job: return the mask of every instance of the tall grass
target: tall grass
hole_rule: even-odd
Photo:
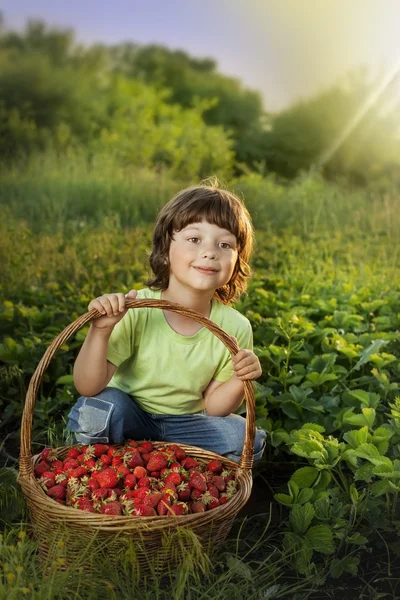
[[[32,231],[39,233],[63,232],[67,234],[80,225],[102,225],[105,219],[115,219],[118,227],[127,228],[153,223],[158,210],[176,191],[198,182],[173,180],[168,173],[117,167],[111,160],[73,155],[62,159],[52,155],[36,155],[23,165],[0,166],[0,208],[8,207],[15,218],[25,220]],[[255,173],[244,175],[226,184],[243,197],[257,227],[260,231],[277,232],[291,229],[294,234],[307,237],[318,235],[322,232],[343,232],[352,238],[373,237],[386,240],[391,244],[397,244],[400,221],[399,191],[389,186],[354,189],[325,181],[317,175],[305,175],[289,185],[284,185],[271,176],[264,178]]]

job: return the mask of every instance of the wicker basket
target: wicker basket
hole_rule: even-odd
[[[252,382],[244,381],[247,416],[244,445],[239,465],[214,453],[194,446],[180,444],[188,454],[203,463],[217,457],[226,468],[234,470],[239,491],[227,503],[207,512],[176,517],[166,516],[147,517],[115,516],[87,512],[57,503],[43,491],[32,473],[40,455],[32,456],[31,441],[33,410],[43,375],[56,351],[79,329],[100,314],[95,308],[69,325],[55,338],[46,351],[31,379],[22,416],[19,481],[28,505],[32,523],[42,551],[46,555],[50,550],[52,535],[63,526],[83,548],[94,537],[115,551],[125,551],[129,543],[136,542],[135,559],[142,575],[153,574],[170,568],[179,560],[179,556],[167,541],[177,537],[181,539],[182,527],[189,531],[188,540],[195,538],[208,553],[215,550],[228,534],[235,518],[250,496],[252,485],[252,470],[255,429],[255,402]],[[206,327],[221,340],[234,356],[239,350],[236,342],[217,325],[197,312],[167,301],[148,299],[128,300],[126,306],[131,309],[148,307],[167,310],[192,318]],[[60,459],[65,457],[69,447],[57,448],[57,454]],[[166,442],[154,442],[155,447],[165,446]],[[76,553],[76,546],[70,551]],[[150,565],[149,556],[153,559]]]

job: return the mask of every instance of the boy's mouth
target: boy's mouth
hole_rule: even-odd
[[[198,267],[193,267],[197,270],[203,273],[208,274],[213,274],[217,272],[217,270],[212,268]]]

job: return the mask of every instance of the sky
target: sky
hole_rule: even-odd
[[[173,49],[183,49],[191,55],[199,57],[211,57],[216,60],[221,73],[239,78],[244,86],[261,92],[266,110],[279,111],[296,101],[307,98],[332,85],[351,69],[365,65],[374,76],[383,77],[398,62],[400,71],[400,0],[112,0],[70,0],[66,1],[42,0],[2,0],[0,7],[7,29],[22,29],[29,18],[44,20],[48,25],[75,29],[77,41],[88,44],[98,42],[113,44],[123,41],[130,41],[142,44],[158,43]]]

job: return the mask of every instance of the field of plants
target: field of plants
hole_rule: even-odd
[[[398,500],[400,489],[400,284],[398,191],[390,186],[354,190],[327,183],[318,177],[303,177],[286,186],[257,174],[244,175],[228,184],[244,197],[256,225],[256,249],[253,260],[254,274],[247,295],[235,306],[252,322],[256,350],[264,371],[256,385],[256,424],[269,432],[267,451],[254,481],[269,493],[253,498],[252,516],[240,518],[211,568],[203,568],[190,553],[167,581],[156,578],[140,581],[128,559],[118,572],[107,569],[105,552],[102,577],[92,578],[81,566],[93,564],[91,548],[65,571],[63,549],[68,540],[59,540],[44,568],[36,554],[35,540],[29,536],[28,519],[16,481],[20,421],[28,382],[48,344],[66,326],[86,310],[89,300],[101,292],[141,288],[146,277],[153,221],[159,207],[184,184],[147,171],[113,173],[72,163],[62,166],[55,161],[46,165],[33,164],[22,173],[12,169],[2,172],[0,238],[0,331],[1,486],[0,515],[2,523],[0,597],[5,598],[177,598],[199,600],[205,598],[334,598],[400,598],[400,516]],[[37,453],[46,445],[63,445],[66,414],[77,396],[71,375],[74,358],[85,335],[85,328],[59,350],[44,377],[33,419],[33,453]]]

